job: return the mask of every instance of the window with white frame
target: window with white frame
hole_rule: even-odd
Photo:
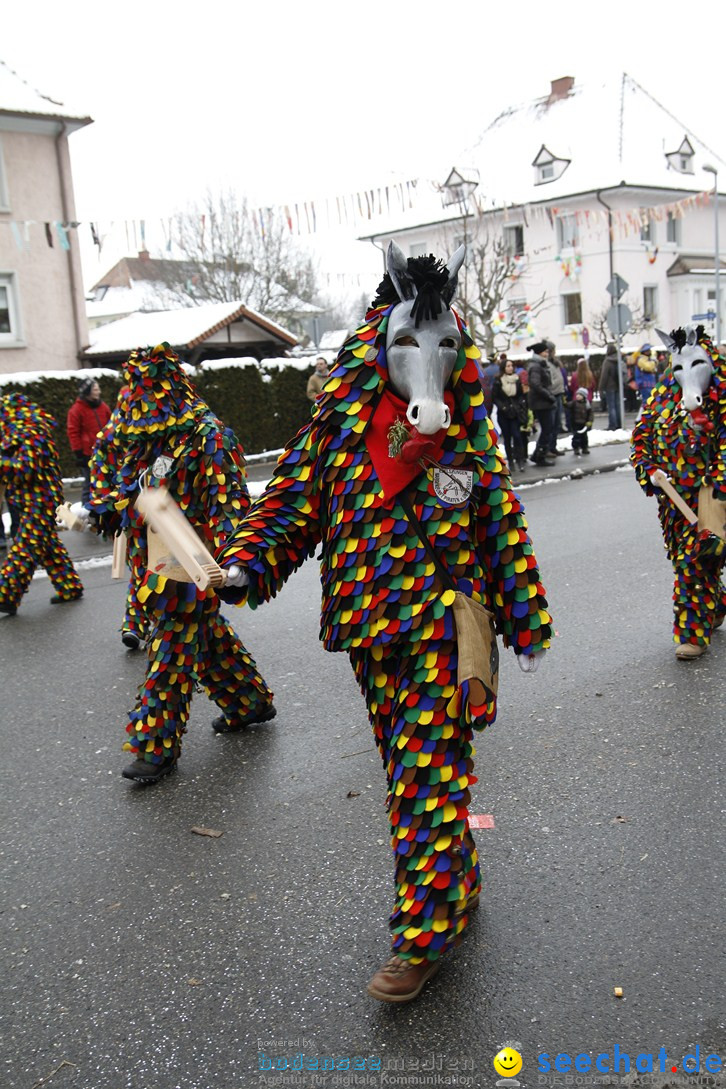
[[[2,140],[0,138],[0,210],[6,211],[10,211],[9,195],[7,183],[7,177],[5,169],[3,154]]]
[[[516,257],[524,255],[524,228],[522,224],[516,225],[506,225],[503,229],[503,235],[506,255],[510,257]]]
[[[576,248],[579,244],[579,231],[575,214],[565,214],[557,218],[557,230],[558,248],[561,253],[563,250]]]
[[[680,245],[681,237],[680,220],[675,217],[670,211],[667,215],[666,234],[666,242]]]
[[[517,327],[522,323],[527,311],[527,301],[525,297],[519,298],[511,298],[508,303],[509,319],[511,325]]]
[[[7,346],[17,346],[21,340],[16,279],[14,273],[0,273],[0,347]]]
[[[426,242],[412,244],[410,248],[410,256],[413,258],[427,255],[430,251],[430,248]]]
[[[643,317],[646,322],[652,322],[656,320],[658,315],[658,291],[657,286],[648,285],[644,285],[643,290]]]
[[[640,240],[643,242],[654,243],[654,225],[653,221],[649,219],[641,224],[640,235]]]
[[[581,295],[579,291],[576,292],[566,292],[561,295],[562,319],[563,327],[582,324],[582,304]]]

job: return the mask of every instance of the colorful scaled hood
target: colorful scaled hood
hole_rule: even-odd
[[[115,441],[144,439],[153,440],[157,433],[188,430],[193,420],[207,411],[207,406],[201,400],[183,369],[180,358],[166,342],[154,347],[139,348],[132,352],[123,369],[124,391],[115,411]]]
[[[44,409],[21,393],[15,392],[0,397],[0,442],[4,445],[10,445],[21,437],[25,439],[34,434],[49,439],[58,425],[54,418]]]
[[[386,348],[386,333],[389,315],[400,299],[374,307],[367,312],[364,323],[343,346],[338,355],[313,413],[313,428],[321,437],[320,456],[327,450],[327,443],[337,436],[337,446],[363,434],[386,388],[390,389]],[[487,413],[482,395],[477,361],[481,356],[459,315],[452,309],[462,336],[462,343],[447,389],[451,390],[454,402],[452,421],[464,426],[473,449],[484,450],[489,446]]]

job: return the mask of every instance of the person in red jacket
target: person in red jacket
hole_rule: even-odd
[[[110,407],[102,400],[100,387],[97,381],[89,377],[82,380],[79,386],[78,397],[67,414],[67,430],[69,442],[77,463],[83,474],[82,499],[83,504],[88,503],[90,496],[90,478],[89,461],[98,434],[106,425],[111,415]]]

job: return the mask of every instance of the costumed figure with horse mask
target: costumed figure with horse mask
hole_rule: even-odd
[[[702,326],[675,329],[670,335],[657,331],[671,354],[671,364],[649,397],[633,429],[631,457],[639,483],[648,495],[656,495],[665,548],[674,570],[674,612],[673,635],[678,659],[688,661],[701,657],[710,645],[714,631],[723,624],[726,608],[726,591],[721,578],[726,560],[726,358],[715,348]]]
[[[533,673],[550,641],[551,620],[520,501],[512,489],[483,400],[477,361],[480,354],[451,304],[465,250],[462,246],[446,264],[431,255],[409,259],[391,242],[387,258],[388,269],[364,321],[340,351],[311,420],[285,448],[270,483],[217,556],[229,578],[220,595],[256,607],[276,594],[290,575],[322,544],[322,640],[327,650],[347,652],[365,699],[387,779],[387,804],[394,860],[395,899],[391,916],[392,953],[368,984],[368,993],[382,1002],[414,1000],[460,937],[481,894],[479,865],[467,813],[474,776],[472,733],[495,721],[498,664],[495,634],[512,647],[523,670]]]

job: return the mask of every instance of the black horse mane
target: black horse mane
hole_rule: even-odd
[[[686,346],[688,333],[684,328],[680,327],[671,331],[671,338],[679,352]],[[696,326],[696,343],[700,342],[704,339],[705,333],[705,327],[701,325]]]
[[[448,308],[454,291],[446,292],[449,281],[449,271],[444,261],[430,254],[408,259],[406,275],[414,290],[410,294],[416,298],[411,312],[417,326],[421,320],[436,319],[444,308]],[[400,297],[391,279],[390,275],[387,271],[378,287],[371,305],[375,307],[386,306],[400,302]]]

